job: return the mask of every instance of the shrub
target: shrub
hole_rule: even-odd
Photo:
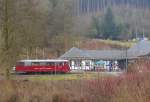
[[[10,81],[12,80],[8,81],[1,80],[0,83],[0,102],[149,102],[150,100],[150,86],[149,88],[150,82],[150,73],[146,71],[147,72],[137,73],[126,73],[119,76],[111,77],[107,77],[99,78],[94,80],[94,79],[83,80],[83,79],[79,80],[69,81],[24,81],[20,80],[16,81],[17,80]]]

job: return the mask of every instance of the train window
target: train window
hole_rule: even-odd
[[[55,66],[55,63],[53,62],[47,62],[46,65],[51,66]]]
[[[45,62],[40,62],[40,66],[44,66],[48,64]]]
[[[24,62],[24,66],[31,66],[31,62]]]
[[[38,62],[32,62],[31,65],[34,66],[39,66],[41,64]]]
[[[63,62],[57,62],[56,65],[61,66],[65,65],[64,64]]]

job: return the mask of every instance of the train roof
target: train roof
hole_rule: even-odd
[[[68,62],[68,60],[58,59],[29,59],[25,60],[20,60],[17,62]]]

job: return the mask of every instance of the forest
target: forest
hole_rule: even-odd
[[[104,10],[101,10],[90,14],[84,15],[78,15],[80,16],[73,15],[75,9],[75,5],[80,8],[81,4],[76,3],[76,0],[44,0],[46,1],[38,0],[29,0],[25,1],[15,0],[0,0],[0,32],[1,38],[0,46],[1,58],[1,63],[5,65],[2,61],[10,62],[11,67],[17,59],[28,58],[57,58],[70,48],[74,46],[78,47],[89,46],[87,45],[83,45],[87,40],[85,39],[99,39],[122,40],[131,40],[139,36],[145,35],[145,37],[149,37],[150,29],[149,31],[150,23],[150,14],[149,9],[142,9],[140,5],[148,5],[150,1],[146,0],[134,0],[134,1],[138,8],[128,8],[129,6],[123,6],[119,5],[122,3],[125,5],[129,3],[134,4],[134,3],[128,1],[132,0],[118,0],[120,1],[114,0],[105,0],[106,4],[113,4],[118,3],[117,5],[109,6]],[[102,5],[103,0],[92,0],[93,7],[98,7],[93,3],[96,1]],[[81,0],[83,1],[78,3],[82,3],[87,0]],[[10,55],[13,59],[9,60]],[[143,4],[138,2],[143,1]]]
[[[133,44],[135,44],[138,37],[145,37],[150,38],[150,0],[0,0],[0,102],[150,102],[150,67],[149,54],[140,57],[128,64],[127,53],[127,49]],[[59,74],[51,72],[45,73],[16,73],[12,70],[16,64],[17,61],[23,59],[56,59],[58,58],[72,47],[82,48],[88,50],[121,50],[126,49],[126,69],[115,72],[87,71],[76,72],[71,72],[64,74]],[[38,68],[47,68],[41,66]],[[79,54],[75,52],[77,56]]]
[[[84,12],[84,14],[86,13],[97,12],[97,11],[106,9],[108,6],[117,6],[131,8],[137,8],[146,9],[150,9],[150,1],[148,0],[76,0],[72,1],[74,2],[74,7],[76,11],[75,15],[76,14],[80,14],[79,15],[81,14],[81,16]]]
[[[104,29],[104,28],[100,26],[105,25],[104,23],[106,23],[107,26],[105,27],[107,28],[109,22],[102,22],[107,20],[103,19],[106,18],[107,12],[107,11],[112,13],[107,16],[111,16],[110,19],[112,18],[114,24],[118,26],[115,31],[116,34],[114,39],[123,40],[130,40],[142,36],[149,37],[149,27],[150,27],[149,23],[150,19],[149,14],[149,7],[150,1],[146,0],[75,0],[74,3],[73,9],[73,13],[77,19],[75,20],[78,20],[74,23],[81,27],[79,27],[80,34],[93,36],[97,38],[105,39],[109,39],[106,37],[100,36],[96,36],[98,35],[104,35],[99,33],[103,33],[102,29]],[[113,30],[115,29],[113,28],[112,28]],[[110,39],[112,38],[111,36]]]

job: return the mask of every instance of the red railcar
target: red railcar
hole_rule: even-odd
[[[70,71],[69,63],[68,60],[60,60],[56,59],[54,60],[21,60],[17,62],[14,70],[17,72],[59,72],[66,73]]]

